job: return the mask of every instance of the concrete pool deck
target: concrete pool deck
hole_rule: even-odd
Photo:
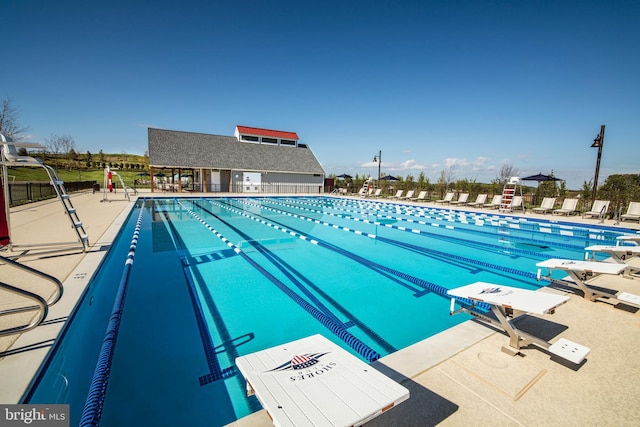
[[[640,365],[637,360],[640,349],[640,314],[623,310],[601,302],[590,302],[570,293],[571,300],[552,315],[532,319],[529,326],[552,342],[561,336],[592,348],[586,361],[578,367],[567,364],[549,353],[534,346],[523,349],[520,355],[510,357],[500,350],[509,341],[505,335],[475,321],[469,321],[383,358],[372,365],[410,389],[410,399],[367,424],[372,426],[477,425],[490,423],[497,425],[640,425]],[[91,249],[85,253],[79,250],[79,245],[52,246],[51,243],[72,242],[75,237],[58,199],[11,208],[13,251],[0,254],[52,275],[64,283],[64,295],[58,303],[51,307],[44,323],[32,331],[0,338],[0,403],[16,403],[23,395],[128,214],[131,204],[120,194],[110,197],[108,203],[102,203],[102,193],[73,193],[72,200],[89,236]],[[263,410],[232,423],[235,427],[273,425]],[[542,218],[596,225],[598,220],[526,213],[526,218]],[[1,281],[20,280],[25,275],[0,264]],[[0,290],[0,309],[14,303],[12,296]],[[624,222],[618,227],[640,231],[638,222]],[[421,202],[416,205],[442,208],[444,206]],[[0,328],[10,319],[0,317]],[[486,213],[498,213],[494,210],[477,209]],[[158,197],[180,195],[155,193]],[[613,226],[613,221],[607,220],[604,225]],[[215,192],[207,196],[226,196]],[[457,206],[457,210],[475,210]]]

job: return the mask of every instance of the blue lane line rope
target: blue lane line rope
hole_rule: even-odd
[[[371,238],[378,239],[380,238],[374,234],[354,229],[311,218],[301,215],[266,206],[261,206],[263,209],[270,210],[274,212],[300,219],[310,221],[336,229],[353,233],[359,235],[364,235]],[[358,218],[353,220],[370,224],[398,230],[424,236],[429,236],[437,238],[445,238],[439,234],[428,232],[428,231],[389,224],[383,224],[376,221],[362,220]],[[486,243],[476,242],[461,238],[450,236],[446,236],[446,240],[452,240],[463,244],[486,247],[501,252],[505,251],[503,246]],[[537,258],[548,259],[552,257],[551,255],[541,254],[538,252],[530,251],[514,248],[509,248],[510,253],[532,256]],[[345,219],[353,219],[352,217],[344,216],[339,216]],[[441,254],[453,256],[453,255],[443,253]],[[246,205],[248,202],[243,200]]]
[[[297,231],[290,230],[283,226],[263,219],[258,218],[243,211],[221,204],[215,203],[220,207],[241,215],[295,237],[308,242],[331,250],[351,259],[376,271],[389,273],[426,290],[450,299],[447,288],[380,264],[374,262],[315,237],[307,236]],[[482,303],[475,305],[481,310],[489,310],[489,305]],[[473,301],[460,299],[461,304],[473,305]],[[349,229],[344,227],[344,231],[352,231]],[[316,220],[310,219],[306,219],[315,222]],[[274,209],[266,207],[264,208],[273,210]],[[338,228],[338,226],[334,226],[331,228]],[[213,204],[215,202],[209,201]]]
[[[350,215],[352,213],[369,216],[376,216],[376,218],[407,222],[413,224],[441,227],[453,230],[457,229],[466,232],[492,237],[496,236],[495,232],[503,228],[507,228],[512,231],[530,232],[534,230],[521,227],[521,223],[508,218],[496,217],[489,220],[476,218],[473,222],[455,218],[455,211],[443,211],[448,215],[435,217],[426,215],[422,212],[416,214],[414,209],[401,209],[399,204],[395,209],[376,209],[372,211],[341,208],[331,206],[332,209],[348,213],[347,215],[299,206],[295,204],[277,203],[269,199],[270,203],[325,215],[352,220],[369,224],[386,226],[390,228],[401,227],[384,224],[366,219],[360,218]],[[578,246],[568,243],[547,241],[546,245],[573,250],[583,250],[584,245]],[[531,240],[522,236],[511,235],[509,240],[517,242],[527,242]],[[460,223],[460,226],[414,219],[411,217],[428,218],[434,221],[445,221],[449,223]],[[301,203],[308,206],[319,207],[310,203]],[[403,217],[397,215],[406,215],[410,218]],[[484,224],[489,221],[489,225]],[[458,214],[458,216],[467,216]]]
[[[609,229],[597,229],[586,227],[579,227],[555,222],[537,221],[531,221],[526,218],[492,214],[462,211],[438,208],[407,205],[369,200],[360,200],[348,202],[343,199],[330,199],[335,203],[320,203],[324,207],[362,214],[371,214],[371,211],[403,214],[436,220],[481,226],[486,226],[501,227],[505,226],[523,231],[538,231],[561,235],[561,236],[600,241],[605,240],[612,240],[620,233]],[[315,206],[319,204],[316,200],[301,198],[297,199],[288,198],[279,200],[286,200],[300,204]],[[563,242],[553,242],[556,246],[565,247]],[[348,207],[356,205],[358,209],[352,209]],[[575,245],[566,244],[570,249]],[[345,206],[345,209],[335,206]],[[467,221],[468,216],[473,221]],[[469,230],[478,232],[481,230]],[[371,210],[366,210],[367,206]]]
[[[99,356],[89,390],[79,425],[83,427],[99,425],[107,390],[110,373],[125,301],[130,274],[134,261],[135,253],[141,228],[145,202],[143,201],[126,259],[118,290]]]
[[[179,204],[191,215],[210,231],[231,248],[257,270],[270,280],[274,284],[289,296],[289,297],[326,327],[366,360],[372,362],[379,359],[381,355],[360,340],[345,329],[343,325],[337,324],[324,314],[299,296],[278,279],[248,256],[241,249],[236,246],[194,212],[182,203]]]

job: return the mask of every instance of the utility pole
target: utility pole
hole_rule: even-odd
[[[595,172],[595,176],[593,185],[592,196],[592,204],[596,199],[599,173],[602,151],[604,141],[605,125],[601,125],[601,129],[599,135],[597,135],[591,147],[596,148],[597,146],[598,150]]]

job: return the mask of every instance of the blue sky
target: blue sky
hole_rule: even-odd
[[[98,1],[0,0],[3,45],[0,72],[0,100],[9,97],[20,110],[20,123],[30,127],[29,141],[41,142],[52,134],[73,136],[79,151],[143,154],[147,149],[147,126],[232,136],[236,124],[297,132],[315,153],[327,173],[378,174],[372,156],[382,150],[382,173],[417,177],[422,170],[433,183],[444,169],[451,178],[490,182],[505,162],[519,170],[521,176],[552,171],[575,190],[594,177],[597,149],[589,147],[603,124],[606,128],[599,183],[612,173],[640,173],[640,1],[321,1]]]

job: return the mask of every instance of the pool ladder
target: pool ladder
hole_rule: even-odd
[[[15,267],[25,272],[39,277],[51,282],[55,285],[55,291],[51,297],[47,300],[39,295],[21,288],[0,281],[0,291],[5,291],[32,301],[36,304],[31,305],[0,310],[0,317],[33,311],[37,311],[37,316],[32,317],[30,321],[24,325],[15,326],[0,330],[0,336],[5,336],[28,331],[37,327],[45,320],[48,313],[48,308],[57,302],[61,298],[63,291],[63,285],[58,279],[45,273],[0,255],[0,265],[5,264]]]

